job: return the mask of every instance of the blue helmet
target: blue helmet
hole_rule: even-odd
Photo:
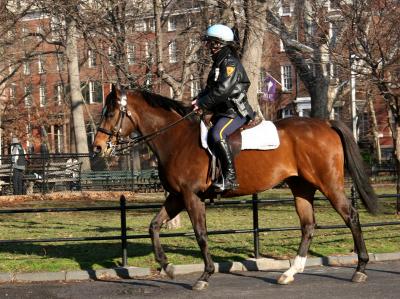
[[[208,28],[204,37],[203,40],[217,41],[223,44],[229,44],[234,42],[234,34],[232,30],[232,29],[225,25],[220,24],[216,24],[209,27]]]

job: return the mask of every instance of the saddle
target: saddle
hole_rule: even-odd
[[[262,118],[258,117],[256,117],[256,118],[243,126],[228,137],[227,141],[231,148],[232,154],[234,158],[240,153],[242,146],[242,136],[241,132],[245,130],[250,129],[256,126],[262,122]],[[220,175],[221,169],[221,168],[215,156],[213,155],[211,161],[210,159],[211,164],[209,169],[210,171],[209,176],[213,182]]]
[[[233,134],[229,136],[227,141],[231,147],[232,153],[234,157],[238,154],[240,153],[242,146],[242,137],[241,132],[245,130],[250,129],[258,125],[262,122],[262,118],[258,117],[256,117],[256,118],[243,126],[238,130],[233,133]]]

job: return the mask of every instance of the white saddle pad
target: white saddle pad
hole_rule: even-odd
[[[267,150],[275,149],[280,146],[279,136],[276,127],[273,122],[263,120],[260,124],[252,128],[241,131],[242,139],[242,150],[250,149]],[[200,124],[201,132],[201,143],[203,148],[208,149],[207,139],[208,131],[206,126],[202,120]]]

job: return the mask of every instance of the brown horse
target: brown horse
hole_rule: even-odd
[[[303,271],[315,225],[313,203],[316,190],[322,192],[342,218],[351,231],[358,256],[358,266],[352,278],[354,282],[366,281],[365,267],[369,259],[360,226],[358,214],[346,197],[344,189],[344,171],[345,161],[362,200],[368,210],[373,213],[377,211],[377,198],[365,174],[360,154],[351,133],[344,124],[336,121],[325,121],[309,118],[288,118],[276,122],[281,143],[277,149],[268,151],[250,150],[241,151],[235,159],[238,176],[239,189],[222,194],[223,198],[251,194],[266,190],[285,180],[293,193],[296,209],[301,223],[302,237],[294,265],[279,277],[278,283],[285,284],[292,282],[296,273]],[[200,146],[199,121],[197,117],[181,119],[191,111],[179,102],[143,91],[118,91],[113,88],[107,98],[102,120],[93,144],[95,153],[105,155],[116,141],[131,134],[135,130],[144,136],[159,162],[159,173],[162,184],[169,193],[163,206],[151,223],[149,229],[156,259],[169,276],[173,276],[172,265],[168,262],[160,242],[159,234],[162,224],[173,218],[184,209],[188,212],[205,265],[204,271],[192,288],[196,290],[207,288],[209,278],[214,272],[214,264],[211,258],[208,247],[204,199],[216,196],[210,191],[209,166],[210,155]]]

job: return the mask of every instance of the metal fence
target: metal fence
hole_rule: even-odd
[[[129,236],[126,223],[126,214],[127,210],[139,210],[160,208],[163,205],[158,203],[146,204],[133,204],[127,205],[125,197],[121,195],[119,206],[107,207],[103,206],[97,207],[67,208],[46,208],[24,209],[6,209],[0,210],[0,214],[35,213],[60,212],[104,211],[118,211],[120,214],[120,234],[115,236],[95,237],[88,236],[84,237],[55,238],[33,239],[26,239],[0,240],[0,244],[24,243],[67,242],[93,241],[110,240],[119,240],[121,243],[121,251],[122,265],[127,267],[127,250],[128,240],[150,238],[149,233],[130,235]],[[246,233],[253,233],[253,251],[256,258],[260,257],[259,234],[262,232],[268,232],[300,230],[300,227],[286,227],[274,228],[260,227],[258,213],[260,204],[279,204],[291,202],[294,199],[259,199],[257,194],[254,194],[251,200],[222,200],[206,203],[207,207],[247,205],[252,207],[253,228],[239,229],[217,230],[208,231],[208,235],[214,235]],[[377,226],[400,225],[400,221],[392,221],[388,222],[383,222],[365,223],[361,225],[364,227]],[[162,237],[194,236],[194,232],[186,232],[180,233],[164,233],[159,235]],[[346,228],[346,225],[318,225],[315,229],[333,229]],[[400,198],[400,194],[389,194],[387,195],[380,195],[379,198]],[[352,192],[352,203],[355,204],[357,199]]]
[[[156,166],[151,158],[143,159],[133,156],[132,153],[127,153],[118,157],[111,159],[105,159],[97,157],[93,157],[87,154],[36,154],[26,155],[26,168],[24,172],[24,183],[25,189],[24,193],[30,194],[35,193],[40,193],[44,194],[56,191],[77,190],[85,191],[88,190],[97,191],[110,190],[133,191],[148,192],[161,191],[162,187],[159,180]],[[366,171],[370,174],[372,183],[396,183],[397,174],[394,164],[369,165]],[[13,194],[13,179],[12,156],[3,156],[0,157],[0,195],[6,195]],[[82,159],[90,159],[91,170],[87,171],[81,169]],[[346,182],[349,186],[352,182],[348,180]]]

